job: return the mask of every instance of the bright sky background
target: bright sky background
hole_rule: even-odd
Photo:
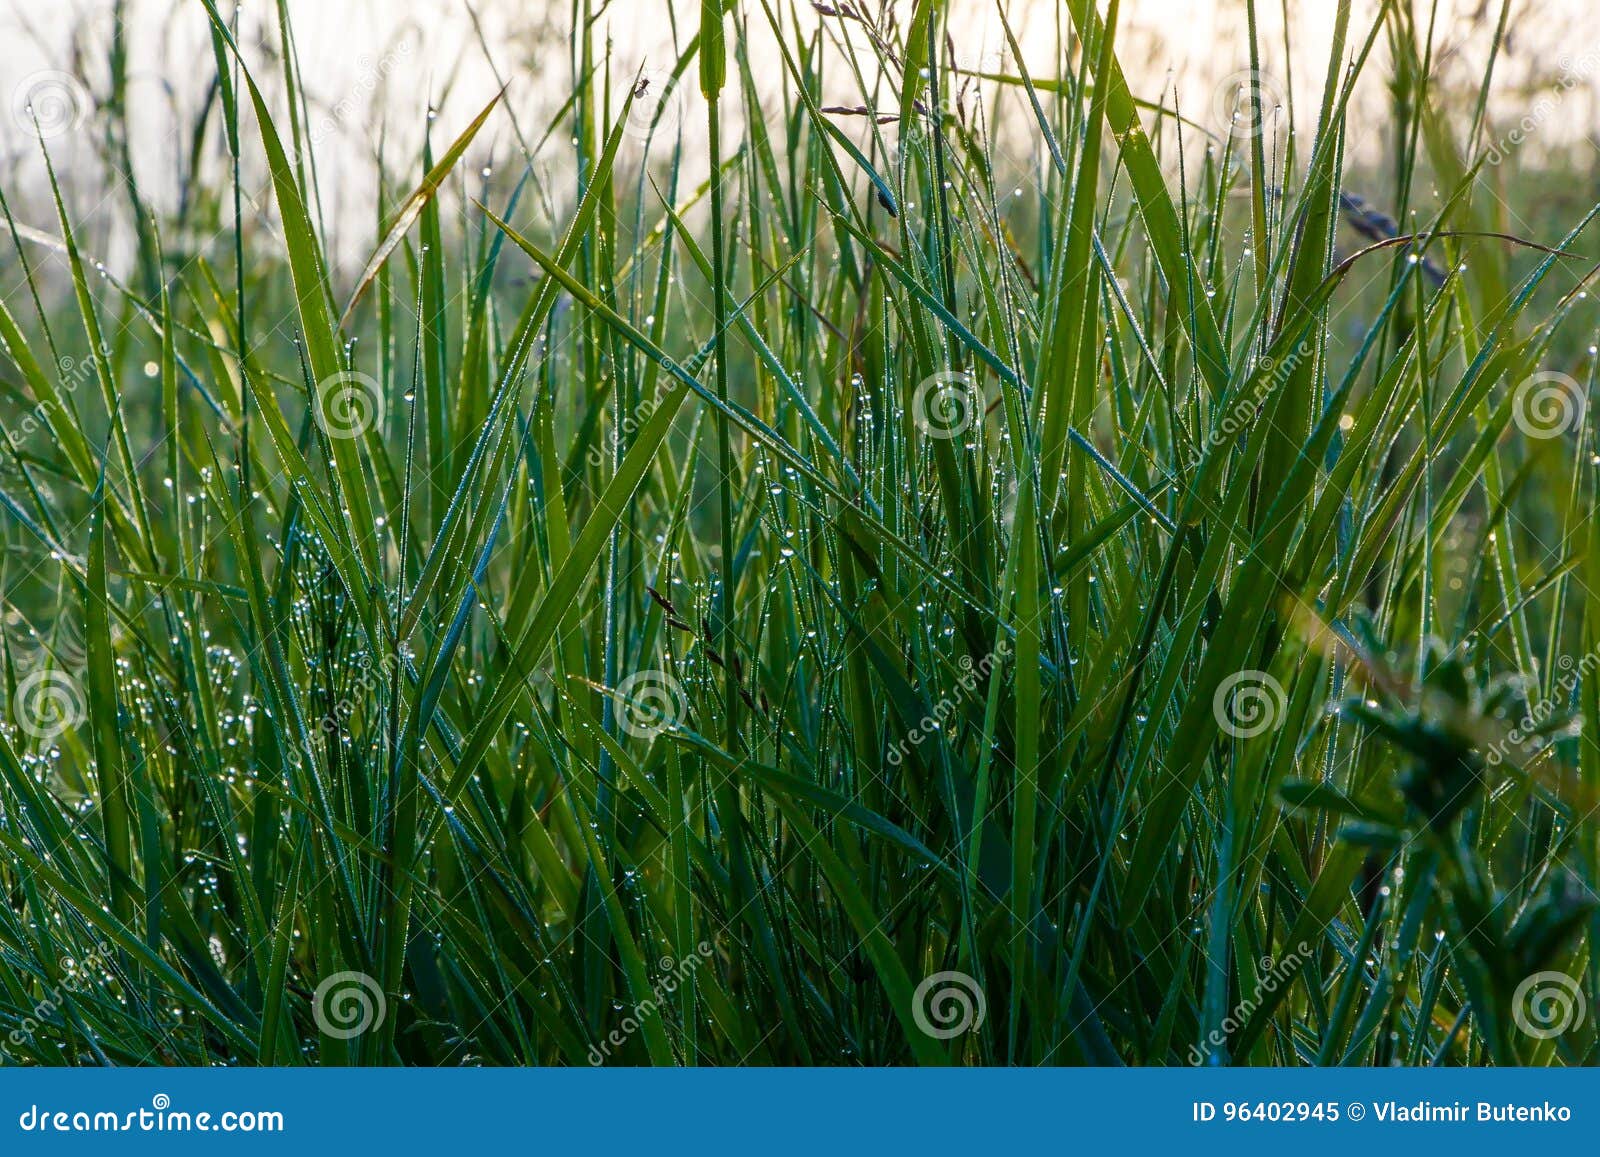
[[[415,150],[425,99],[442,97],[436,132],[452,137],[499,87],[477,40],[469,2],[502,70],[513,79],[509,100],[524,116],[524,131],[537,134],[556,94],[564,94],[571,74],[563,35],[569,0],[288,0],[296,26],[301,71],[326,130],[318,136],[329,216],[370,231],[371,157],[386,112],[392,156]],[[1185,115],[1210,127],[1225,123],[1229,88],[1220,81],[1248,64],[1244,0],[1124,0],[1118,53],[1139,97],[1179,101]],[[130,0],[131,104],[148,112],[136,126],[135,159],[142,180],[157,198],[175,195],[183,134],[200,102],[212,64],[202,10],[197,0]],[[1535,148],[1595,131],[1600,65],[1600,23],[1593,20],[1591,0],[1517,0],[1508,49],[1497,70],[1493,112],[1508,127],[1550,91],[1564,64],[1580,73],[1540,126]],[[37,168],[36,146],[23,135],[9,108],[21,83],[41,70],[69,69],[103,90],[111,0],[0,0],[0,158]],[[1332,35],[1335,0],[1290,0],[1293,58],[1284,61],[1282,6],[1263,0],[1259,4],[1268,91],[1294,91],[1301,131],[1311,129]],[[614,39],[617,96],[641,62],[664,68],[674,60],[670,7],[677,8],[680,44],[698,20],[698,0],[614,0],[604,26]],[[1499,0],[1440,0],[1439,74],[1459,84],[1480,74]],[[974,67],[992,67],[1005,41],[992,2],[951,0],[958,59]],[[1058,0],[1008,0],[1014,26],[1032,66],[1050,70],[1057,47],[1056,21],[1067,18]],[[1356,106],[1354,152],[1386,148],[1383,34]],[[511,159],[512,134],[503,122],[497,140],[482,139],[484,160]],[[275,19],[273,2],[248,0],[245,42],[259,21]],[[1358,0],[1351,36],[1358,43],[1376,7],[1371,0]],[[52,140],[52,153],[69,167],[72,148],[94,149],[93,140]],[[89,210],[105,190],[70,188],[76,210]],[[698,94],[690,92],[689,132],[698,125]],[[761,7],[747,0],[750,23],[762,28]],[[776,72],[770,48],[756,75]],[[897,0],[902,19],[909,19],[910,0]],[[1413,0],[1424,20],[1431,0]],[[856,93],[828,93],[856,104]]]

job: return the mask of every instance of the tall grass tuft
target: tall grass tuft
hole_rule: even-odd
[[[349,158],[377,174],[381,201],[358,227],[325,209],[329,192],[287,2],[254,38],[220,0],[184,0],[173,12],[211,37],[206,107],[183,131],[191,163],[176,206],[138,184],[129,118],[163,116],[130,91],[121,26],[89,117],[113,195],[85,219],[69,194],[99,170],[65,166],[42,124],[0,188],[6,231],[0,307],[4,639],[0,641],[0,1048],[9,1064],[1594,1064],[1600,618],[1588,230],[1600,205],[1538,237],[1501,219],[1490,68],[1468,118],[1437,87],[1437,31],[1407,2],[1338,6],[1315,105],[1280,100],[1252,0],[1244,5],[1251,69],[1219,119],[1136,89],[1120,60],[1119,1],[1064,0],[1053,69],[1028,69],[1007,7],[993,13],[1009,51],[979,64],[958,48],[947,6],[708,0],[674,12],[677,58],[636,75],[611,56],[596,3],[572,4],[568,92],[533,123],[505,46],[482,43],[504,92],[450,137],[390,93],[425,144]],[[1377,78],[1391,93],[1382,164],[1362,160],[1351,94]],[[106,214],[135,240],[126,270],[101,263]],[[52,212],[36,215],[17,174],[37,169]],[[366,259],[356,275],[333,258],[359,226]]]

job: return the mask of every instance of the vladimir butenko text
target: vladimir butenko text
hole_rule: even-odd
[[[1235,1100],[1231,1101],[1192,1101],[1192,1121],[1202,1124],[1304,1124],[1433,1125],[1509,1123],[1569,1123],[1574,1117],[1568,1104],[1545,1101],[1537,1103],[1474,1101],[1353,1101]]]

